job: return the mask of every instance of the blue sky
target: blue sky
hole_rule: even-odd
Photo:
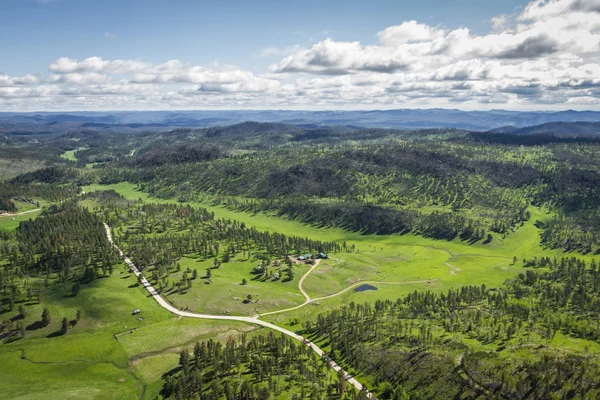
[[[28,109],[32,107],[79,107],[102,108],[121,98],[129,107],[170,108],[284,107],[371,108],[393,108],[401,104],[420,106],[430,104],[465,108],[559,108],[567,102],[575,108],[593,108],[597,93],[594,82],[586,83],[587,93],[573,87],[551,94],[572,80],[582,81],[595,73],[598,65],[598,22],[600,11],[597,0],[505,0],[359,1],[355,0],[259,1],[209,0],[202,1],[116,0],[2,0],[2,23],[0,27],[0,104],[9,109]],[[564,38],[573,21],[582,24],[584,31]],[[539,73],[552,77],[554,81],[540,82]],[[68,67],[56,67],[57,60],[72,62]],[[141,63],[122,69],[123,62]],[[432,48],[443,46],[444,56]],[[164,63],[176,60],[176,68]],[[456,71],[447,71],[454,64]]]
[[[214,61],[242,66],[246,68],[263,67],[269,62],[258,56],[265,47],[285,47],[300,43],[307,46],[330,36],[341,41],[359,41],[366,44],[376,42],[376,33],[385,27],[395,25],[407,20],[416,20],[451,28],[467,26],[476,31],[484,31],[490,27],[490,18],[517,7],[522,8],[527,2],[519,0],[485,1],[481,0],[383,1],[348,0],[307,1],[173,0],[56,0],[52,1],[2,0],[2,13],[5,17],[0,25],[0,46],[3,50],[3,56],[0,60],[0,71],[10,74],[24,74],[45,69],[55,59],[62,56],[78,59],[97,56],[107,59],[140,59],[157,63],[172,59],[178,59],[195,64],[207,64]]]

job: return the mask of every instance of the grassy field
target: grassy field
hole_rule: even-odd
[[[92,398],[105,399],[154,398],[161,388],[163,374],[176,366],[180,349],[191,348],[197,340],[215,338],[223,340],[241,333],[264,331],[242,323],[182,319],[165,312],[138,284],[121,265],[111,277],[96,280],[88,287],[84,287],[76,298],[66,296],[70,286],[56,286],[42,298],[41,305],[32,300],[27,306],[26,327],[39,320],[43,307],[49,308],[53,320],[49,327],[27,331],[26,338],[0,346],[0,361],[4,378],[0,382],[0,390],[6,398],[34,399],[49,398]],[[561,256],[561,252],[541,250],[535,221],[549,217],[543,210],[531,208],[532,218],[519,229],[504,238],[495,235],[491,243],[470,245],[458,240],[450,241],[432,240],[412,235],[363,235],[338,229],[320,228],[270,215],[238,212],[207,204],[193,204],[207,208],[219,217],[235,219],[257,228],[322,240],[334,240],[356,246],[358,251],[333,253],[304,281],[304,288],[313,299],[333,295],[358,282],[370,281],[378,289],[358,293],[351,289],[336,296],[320,300],[294,311],[263,317],[268,321],[297,330],[301,329],[301,322],[344,304],[396,298],[414,290],[444,291],[467,284],[496,286],[522,270],[521,259],[535,256]],[[304,302],[297,281],[309,268],[298,264],[294,280],[286,283],[253,281],[250,272],[257,261],[237,258],[212,271],[211,285],[205,285],[202,276],[212,262],[186,258],[179,260],[183,271],[188,267],[199,270],[199,277],[189,292],[168,296],[176,305],[208,313],[250,315],[294,306]],[[138,191],[131,184],[84,186],[85,192],[113,188],[129,199],[162,202]],[[587,342],[557,335],[551,345],[576,351],[592,351]],[[79,308],[84,316],[65,336],[51,337],[58,330],[62,317],[73,319]],[[14,229],[20,221],[35,217],[37,212],[16,217],[0,217],[0,229]],[[130,313],[135,308],[142,308],[142,321]],[[241,303],[248,293],[258,302],[248,304]],[[245,287],[240,284],[244,277],[249,282]],[[46,385],[33,385],[42,378]],[[513,255],[520,260],[513,265]],[[65,385],[64,373],[70,376]]]
[[[41,210],[16,216],[9,216],[11,215],[4,216],[0,216],[0,229],[9,230],[16,229],[21,221],[25,221],[30,219],[34,219],[38,215],[40,214]]]
[[[263,317],[268,321],[295,331],[301,330],[301,322],[350,302],[373,302],[380,299],[395,299],[415,290],[445,291],[454,287],[485,284],[489,287],[498,287],[507,279],[522,271],[522,259],[538,256],[561,257],[563,252],[541,249],[536,221],[552,217],[545,210],[530,207],[532,218],[517,230],[504,237],[495,234],[491,243],[469,245],[459,240],[449,241],[433,240],[411,235],[363,235],[338,229],[315,227],[270,215],[239,212],[208,204],[192,204],[207,208],[219,217],[235,219],[262,230],[269,230],[321,240],[332,240],[356,245],[357,251],[333,253],[304,281],[304,288],[315,301],[301,309]],[[0,361],[10,366],[16,377],[0,384],[0,389],[16,398],[28,392],[20,375],[37,368],[52,381],[54,374],[67,363],[81,362],[84,372],[78,371],[82,376],[73,387],[61,389],[50,384],[46,392],[30,394],[24,398],[84,396],[98,390],[96,398],[129,398],[138,397],[151,398],[160,391],[162,374],[176,365],[179,351],[202,338],[226,338],[254,328],[244,324],[178,319],[161,310],[139,287],[132,287],[134,278],[114,276],[97,282],[98,287],[86,288],[83,292],[104,291],[102,295],[83,294],[92,300],[90,307],[84,310],[85,319],[66,337],[47,339],[43,334],[1,347]],[[205,285],[202,277],[212,262],[183,257],[180,263],[183,271],[189,267],[200,272],[191,289],[183,294],[174,294],[167,296],[178,306],[208,313],[250,315],[294,306],[303,303],[303,298],[298,289],[298,280],[309,267],[296,265],[296,276],[292,282],[252,282],[250,272],[257,262],[237,258],[212,271],[211,285]],[[150,197],[129,184],[85,186],[84,191],[113,189],[130,199],[148,202],[166,202]],[[586,341],[558,335],[548,345],[558,349],[584,353],[600,349]],[[73,314],[77,306],[61,299],[49,300],[55,303],[53,314]],[[355,283],[370,281],[378,289],[361,292],[345,289]],[[143,322],[131,317],[129,311],[134,308],[142,308]],[[39,351],[51,340],[56,349],[50,353]],[[244,304],[240,301],[251,293],[258,303]],[[101,371],[103,384],[98,385],[97,371]],[[81,340],[81,346],[71,346],[73,340]],[[244,277],[249,281],[247,286],[239,285]],[[67,349],[79,347],[78,354]],[[341,294],[325,299],[318,298],[337,294]],[[585,259],[592,257],[577,255]]]
[[[272,311],[301,304],[305,300],[298,288],[298,278],[308,270],[308,266],[303,265],[295,267],[296,277],[293,281],[285,282],[281,280],[275,281],[259,281],[250,273],[259,261],[246,260],[240,258],[233,259],[228,263],[223,263],[220,268],[211,270],[212,276],[210,280],[211,284],[205,284],[206,280],[200,278],[205,275],[206,268],[214,266],[212,260],[201,261],[189,258],[183,258],[180,262],[182,272],[172,274],[170,278],[178,281],[187,267],[198,269],[199,278],[194,281],[193,287],[182,294],[174,293],[167,296],[176,306],[210,314],[252,315],[263,312]],[[249,293],[253,296],[253,302],[248,304],[242,303]],[[241,285],[242,279],[248,280],[246,285]]]
[[[382,299],[394,299],[417,289],[427,289],[441,291],[466,285],[485,285],[489,287],[498,287],[507,279],[522,271],[522,259],[538,256],[561,257],[563,253],[553,250],[545,250],[540,247],[539,232],[534,223],[539,220],[544,220],[552,216],[543,210],[530,207],[531,219],[518,229],[506,236],[494,235],[492,242],[487,244],[478,243],[470,245],[457,239],[452,241],[426,239],[415,235],[364,235],[339,229],[316,227],[266,214],[251,214],[202,203],[192,205],[206,208],[218,217],[234,219],[263,230],[275,231],[290,235],[298,235],[320,240],[341,242],[346,241],[349,246],[354,244],[358,250],[352,253],[343,252],[332,254],[304,281],[304,288],[313,299],[335,294],[358,282],[383,282],[375,285],[379,290],[356,293],[352,289],[338,296],[323,300],[292,312],[268,316],[264,319],[296,329],[288,322],[298,319],[314,318],[318,314],[351,301],[360,302]],[[235,314],[249,315],[254,313],[254,306],[251,310],[233,297],[244,299],[245,293],[258,294],[259,301],[257,311],[265,312],[301,304],[303,299],[297,288],[299,278],[305,271],[297,265],[295,281],[286,284],[278,283],[251,282],[249,273],[254,264],[237,260],[214,271],[214,285],[205,285],[199,279],[187,294],[170,296],[175,304],[202,312],[222,314],[227,310]],[[121,183],[116,185],[92,185],[83,188],[86,192],[104,189],[114,189],[129,199],[142,200],[146,202],[165,202],[165,200],[151,198],[145,193],[136,190],[134,185]],[[182,267],[198,268],[200,277],[211,262],[200,262],[190,259],[182,259]],[[248,287],[239,286],[243,277],[248,279]],[[513,264],[513,257],[517,257],[517,263]],[[418,283],[405,282],[425,281]]]
[[[73,150],[65,151],[60,157],[67,160],[72,161],[77,161],[77,157],[76,157],[75,153],[80,150],[84,150],[87,148],[83,147],[81,147]]]
[[[68,297],[71,284],[55,286],[42,297],[40,305],[35,299],[26,304],[27,315],[23,322],[28,328],[25,338],[0,346],[0,369],[4,377],[0,381],[0,392],[3,398],[28,399],[77,399],[84,398],[107,399],[127,399],[154,398],[162,386],[162,374],[177,366],[177,355],[180,350],[187,347],[191,348],[196,341],[210,337],[222,339],[255,329],[252,325],[240,323],[227,323],[182,319],[170,314],[159,306],[121,265],[111,277],[97,279],[91,284],[83,288],[77,297]],[[53,337],[59,329],[63,317],[74,320],[77,310],[82,310],[82,319],[73,326],[67,335]],[[52,320],[49,327],[34,329],[44,307],[49,309]],[[142,320],[132,314],[132,310],[140,307]],[[14,312],[1,315],[3,319],[14,316]]]

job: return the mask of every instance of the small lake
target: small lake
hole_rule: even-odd
[[[361,292],[371,290],[378,290],[378,288],[374,286],[368,284],[364,284],[359,286],[354,289],[354,292]]]

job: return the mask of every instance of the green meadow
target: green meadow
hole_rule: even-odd
[[[8,215],[4,216],[0,215],[0,229],[9,230],[16,229],[21,221],[25,221],[34,218],[40,214],[41,210],[37,211],[15,216]]]
[[[276,281],[259,281],[250,273],[259,261],[236,258],[227,263],[223,263],[220,268],[211,270],[211,280],[199,278],[194,281],[193,287],[182,294],[176,293],[165,295],[175,306],[209,314],[220,314],[241,315],[252,316],[258,313],[273,311],[298,305],[305,300],[298,288],[298,278],[308,270],[308,266],[303,265],[295,267],[296,279],[288,282]],[[198,269],[198,277],[205,276],[205,270],[213,265],[212,259],[203,261],[185,257],[179,261],[182,271],[171,275],[175,282],[179,280],[187,268]],[[243,302],[250,293],[253,299],[252,303],[244,304]],[[247,283],[242,286],[242,279],[246,279]],[[210,280],[210,284],[205,283]]]
[[[41,303],[32,300],[24,304],[27,314],[23,322],[27,328],[25,338],[0,346],[0,363],[3,377],[0,381],[0,392],[4,398],[25,399],[42,399],[46,398],[77,399],[85,398],[106,399],[125,399],[154,398],[162,386],[162,375],[176,365],[179,352],[184,348],[192,347],[196,341],[216,337],[223,340],[256,329],[250,325],[242,323],[224,323],[216,321],[180,319],[161,308],[137,282],[135,278],[121,265],[110,277],[95,279],[92,284],[84,286],[76,298],[69,296],[70,285],[56,284],[42,296]],[[51,316],[51,324],[45,328],[34,327],[40,319],[43,308],[48,308]],[[67,335],[55,336],[64,316],[73,322]],[[77,310],[81,310],[82,318],[74,324]],[[132,315],[132,311],[139,308],[142,312],[138,315]]]
[[[6,367],[0,390],[9,398],[30,399],[53,398],[93,398],[104,399],[155,398],[162,385],[164,374],[177,366],[179,351],[192,348],[196,341],[211,338],[222,340],[247,332],[264,331],[248,324],[179,318],[162,309],[137,283],[133,276],[121,265],[110,277],[95,280],[92,284],[83,288],[77,298],[68,297],[68,287],[58,285],[46,293],[39,304],[33,300],[26,306],[27,316],[23,322],[27,327],[38,321],[44,306],[50,310],[52,321],[49,327],[27,331],[26,338],[1,346],[0,363]],[[450,241],[429,239],[413,235],[365,235],[340,229],[312,226],[266,213],[246,213],[207,203],[192,203],[193,207],[205,207],[219,218],[235,219],[260,229],[353,245],[356,251],[331,253],[305,280],[303,286],[314,302],[296,310],[265,316],[265,320],[295,331],[302,329],[302,322],[351,302],[371,302],[384,299],[394,299],[416,290],[444,291],[466,285],[483,285],[497,288],[506,280],[523,271],[522,259],[541,256],[560,257],[561,251],[541,249],[536,221],[544,221],[552,215],[541,209],[530,207],[532,218],[509,235],[494,235],[491,242],[470,245],[457,239]],[[310,267],[304,264],[295,264],[295,279],[290,282],[253,281],[252,271],[258,260],[238,257],[212,271],[211,283],[207,285],[202,277],[213,261],[185,257],[180,260],[181,270],[197,269],[199,277],[190,289],[181,294],[176,292],[166,295],[176,306],[209,314],[253,315],[301,305],[305,300],[298,288],[298,281]],[[82,187],[85,192],[113,189],[129,199],[144,202],[176,202],[149,197],[131,184],[122,183],[114,185],[90,185]],[[582,352],[590,348],[586,341],[558,335],[551,344],[557,348]],[[71,328],[68,335],[52,337],[64,316],[72,320],[80,309],[83,318]],[[0,229],[15,229],[20,221],[35,217],[40,211],[15,217],[0,217]],[[367,281],[378,290],[355,292],[353,286]],[[98,204],[87,199],[83,205],[93,209]],[[250,293],[254,301],[247,305],[241,301]],[[141,320],[130,313],[137,308],[141,309]],[[42,376],[45,384],[32,386]],[[65,385],[64,374],[70,374],[69,384]]]
[[[95,280],[74,298],[68,296],[69,286],[56,285],[42,297],[41,302],[31,301],[26,305],[27,315],[23,322],[27,327],[38,321],[44,306],[50,310],[52,321],[49,327],[27,331],[26,338],[0,346],[0,363],[4,366],[0,389],[4,397],[17,399],[70,398],[124,399],[155,398],[162,386],[163,375],[177,366],[179,351],[191,348],[197,340],[213,338],[224,341],[245,332],[266,331],[244,323],[187,319],[173,316],[159,306],[121,264],[110,277]],[[357,251],[332,253],[306,279],[303,286],[314,302],[296,310],[265,316],[265,320],[295,331],[302,329],[302,322],[345,304],[397,298],[415,290],[431,290],[439,292],[466,285],[500,286],[506,280],[523,271],[522,259],[538,256],[562,256],[561,251],[541,249],[536,221],[546,219],[552,215],[541,209],[530,207],[531,219],[518,229],[505,236],[495,235],[491,243],[470,245],[459,240],[448,241],[428,239],[412,235],[364,235],[339,229],[315,227],[264,213],[253,214],[204,203],[191,204],[206,208],[218,217],[238,220],[259,229],[354,245]],[[295,276],[292,282],[264,282],[253,280],[252,270],[258,261],[238,257],[212,271],[211,284],[204,284],[203,274],[213,262],[186,257],[179,260],[182,270],[197,269],[199,277],[185,294],[174,293],[167,296],[176,306],[211,314],[252,315],[300,305],[305,301],[298,288],[298,281],[310,267],[301,263],[294,266]],[[113,189],[129,199],[147,202],[165,202],[137,190],[134,185],[122,183],[115,185],[91,185],[82,187],[85,192]],[[589,350],[589,342],[557,334],[552,343],[557,349],[571,349],[578,352]],[[68,335],[53,337],[63,317],[74,319],[78,309],[83,316],[70,330]],[[0,229],[14,229],[20,221],[36,217],[38,212],[15,217],[0,217]],[[346,288],[367,281],[378,289],[360,292]],[[249,294],[257,301],[245,305],[242,300]],[[139,316],[131,313],[136,308],[143,310]],[[95,202],[89,201],[83,204],[93,209]],[[247,285],[241,285],[242,279],[247,279]]]
[[[508,279],[523,271],[522,260],[540,256],[557,257],[565,255],[562,251],[541,249],[537,221],[544,221],[553,215],[542,209],[530,207],[531,218],[516,230],[506,235],[495,235],[490,243],[479,242],[471,245],[458,239],[450,241],[429,239],[413,235],[365,235],[340,229],[316,227],[265,213],[247,213],[205,203],[189,203],[194,206],[206,208],[218,217],[241,221],[258,229],[309,237],[316,240],[343,242],[356,246],[356,251],[332,253],[305,279],[303,287],[314,301],[305,307],[288,312],[265,316],[265,320],[296,330],[300,328],[298,321],[315,318],[317,314],[325,312],[350,302],[371,302],[384,299],[395,299],[415,290],[428,290],[442,292],[467,285],[485,285],[490,288],[499,287]],[[256,262],[236,259],[214,270],[211,285],[205,285],[201,279],[195,281],[193,287],[184,294],[168,295],[174,304],[199,312],[223,314],[227,311],[233,314],[250,315],[283,309],[302,304],[305,300],[298,290],[298,280],[309,268],[303,265],[294,266],[296,274],[293,282],[254,282],[250,273]],[[133,184],[120,183],[113,185],[92,185],[83,187],[85,191],[113,189],[129,199],[150,202],[176,202],[151,197],[140,191]],[[201,262],[185,258],[180,261],[183,271],[188,267],[197,268],[200,276],[204,275],[204,269],[213,264],[209,260]],[[378,290],[359,292],[347,288],[362,282],[373,284]],[[248,293],[259,299],[257,304],[240,303]],[[242,278],[247,278],[248,286],[240,285]],[[591,260],[592,255],[581,258]]]

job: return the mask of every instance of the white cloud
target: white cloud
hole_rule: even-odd
[[[300,43],[281,48],[271,47],[262,50],[261,57],[279,57],[264,73],[256,73],[230,64],[191,65],[179,60],[169,60],[159,64],[133,59],[115,60],[92,57],[81,60],[64,57],[56,59],[49,67],[50,73],[16,77],[0,74],[0,105],[5,109],[39,107],[92,108],[207,108],[374,108],[419,107],[508,108],[563,107],[600,108],[600,0],[534,0],[521,11],[514,11],[491,18],[491,32],[475,34],[466,27],[447,29],[410,20],[374,33],[379,41],[374,44],[324,39],[306,48]]]
[[[115,39],[119,36],[117,34],[113,32],[108,32],[108,31],[104,33],[104,37],[110,39]]]
[[[504,14],[491,18],[490,22],[492,23],[492,28],[493,26],[494,31],[501,31],[507,28],[509,23],[509,16],[505,14]]]
[[[534,0],[528,4],[518,18],[523,21],[532,20],[543,20],[571,13],[582,13],[593,12],[600,13],[600,0]]]
[[[429,41],[443,36],[446,31],[432,27],[413,20],[402,23],[401,25],[389,27],[377,34],[381,43],[385,46],[396,46],[407,43]]]
[[[23,85],[32,85],[38,83],[38,78],[32,75],[26,75],[19,77],[12,77],[5,74],[0,74],[0,87],[5,87]]]

